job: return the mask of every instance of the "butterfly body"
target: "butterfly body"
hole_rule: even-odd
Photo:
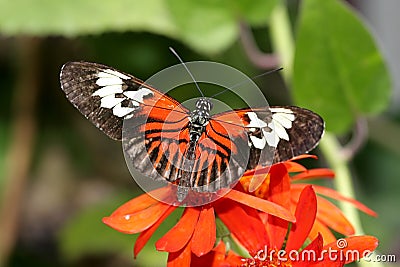
[[[184,153],[183,165],[180,169],[182,173],[180,175],[179,186],[177,190],[177,199],[181,202],[187,196],[189,188],[194,188],[194,180],[190,178],[193,171],[193,164],[196,159],[196,149],[200,138],[203,134],[209,121],[210,116],[210,112],[213,106],[211,100],[206,98],[201,98],[196,101],[196,109],[191,112],[188,118],[189,138],[189,142],[186,149]]]
[[[244,171],[272,165],[277,162],[286,160],[309,151],[317,145],[324,131],[324,122],[318,115],[306,109],[291,106],[248,108],[227,111],[219,114],[211,115],[213,106],[211,98],[201,97],[196,101],[195,109],[191,111],[172,98],[133,76],[104,65],[86,62],[71,62],[64,65],[60,73],[61,86],[70,102],[87,118],[111,138],[123,141],[124,151],[133,167],[143,175],[154,180],[163,180],[177,185],[177,199],[182,202],[190,190],[207,193],[230,187],[240,178]]]
[[[189,130],[190,139],[189,144],[189,152],[194,152],[194,150],[200,137],[204,133],[206,126],[209,122],[210,116],[210,112],[213,106],[211,101],[206,98],[201,98],[195,102],[196,110],[192,111],[188,119],[190,123]],[[191,155],[187,155],[188,158],[191,158]]]

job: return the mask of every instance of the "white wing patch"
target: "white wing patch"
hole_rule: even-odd
[[[247,114],[250,120],[250,123],[245,127],[250,128],[260,128],[267,127],[268,125],[267,123],[258,118],[257,114],[254,112],[247,112]]]
[[[95,96],[99,96],[102,98],[106,96],[118,93],[122,93],[123,92],[121,84],[117,84],[113,85],[108,85],[103,87],[99,89],[91,95]]]
[[[116,71],[109,69],[105,69],[107,70],[104,70],[98,74],[98,77],[111,77],[109,76],[114,77],[118,77],[124,79],[129,79],[130,77],[126,75]]]
[[[124,95],[131,99],[138,104],[139,103],[143,103],[143,99],[144,97],[149,95],[153,95],[153,93],[150,89],[143,87],[142,86],[139,90],[135,91],[128,91],[124,92]],[[135,103],[134,104],[135,106]]]
[[[101,107],[111,109],[113,110],[113,115],[120,117],[124,117],[133,112],[139,105],[139,103],[143,103],[143,98],[146,96],[153,95],[153,93],[150,89],[143,87],[135,91],[125,91],[121,88],[124,83],[123,80],[130,79],[130,77],[126,75],[110,69],[106,69],[98,73],[98,78],[96,84],[101,87],[93,93],[92,96],[99,96],[101,99]],[[127,99],[131,101],[129,107],[122,106],[122,102]]]
[[[246,112],[251,122],[245,127],[250,128],[257,128],[261,129],[262,134],[261,138],[250,134],[250,139],[252,143],[255,147],[259,149],[263,149],[267,143],[270,147],[277,147],[278,143],[282,139],[289,141],[289,136],[287,133],[286,129],[290,129],[292,127],[292,123],[295,119],[295,115],[293,113],[290,109],[282,108],[271,108],[272,116],[272,122],[267,123],[260,119],[255,112]],[[268,131],[264,129],[268,127]]]

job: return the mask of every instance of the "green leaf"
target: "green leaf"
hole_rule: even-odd
[[[262,26],[266,25],[271,14],[273,10],[281,0],[267,0],[269,1],[261,0],[237,0],[235,1],[230,1],[230,7],[234,9],[235,15],[240,18],[243,19],[248,23],[253,26]]]
[[[194,1],[166,0],[169,10],[178,29],[180,38],[186,43],[198,51],[213,53],[223,50],[233,43],[237,36],[237,23],[229,8],[229,2],[226,0],[212,0]]]
[[[293,93],[296,104],[309,108],[319,113],[327,121],[327,129],[339,133],[343,133],[349,129],[357,116],[364,115],[376,114],[384,110],[388,104],[391,86],[388,71],[380,53],[369,31],[363,24],[359,17],[348,6],[337,0],[304,0],[301,10],[301,16],[296,45],[293,78]]]
[[[4,0],[0,0],[0,33],[8,35],[24,34],[37,35],[47,35],[54,34],[70,36],[101,33],[107,31],[145,30],[169,36],[175,36],[176,30],[175,25],[171,22],[169,14],[165,6],[165,1],[161,0],[134,1],[128,0],[101,1],[95,0],[62,0],[58,1],[48,0],[16,0],[12,1]]]
[[[238,24],[239,20],[243,20],[252,25],[266,25],[269,17],[273,9],[280,0],[272,0],[268,1],[262,0],[211,0],[193,1],[167,0],[169,10],[177,27],[181,39],[190,46],[200,52],[211,53],[216,53],[225,49],[233,43],[238,37]]]
[[[55,35],[74,36],[86,34],[97,34],[109,31],[147,31],[178,39],[184,42],[197,51],[210,54],[219,52],[227,48],[238,38],[238,22],[240,18],[246,20],[253,25],[265,25],[273,8],[279,0],[266,1],[262,0],[205,0],[201,1],[161,0],[134,1],[130,0],[99,1],[95,0],[62,0],[58,1],[48,0],[18,0],[12,1],[0,0],[0,33],[7,35],[23,34],[44,36],[49,35]]]

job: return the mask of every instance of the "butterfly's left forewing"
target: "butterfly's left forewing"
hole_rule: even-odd
[[[131,75],[101,64],[86,62],[70,62],[63,65],[60,75],[61,86],[69,101],[87,118],[98,128],[110,137],[117,140],[121,140],[123,121],[126,118],[141,115],[149,111],[145,109],[156,105],[165,107],[166,111],[173,110],[184,115],[188,115],[188,110],[180,106],[178,101],[166,96],[149,85]]]

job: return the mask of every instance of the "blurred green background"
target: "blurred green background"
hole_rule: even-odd
[[[132,252],[135,236],[121,234],[102,224],[101,218],[108,215],[121,204],[141,193],[126,167],[120,143],[111,140],[93,126],[66,100],[58,81],[60,67],[67,61],[81,60],[102,63],[132,74],[144,80],[162,69],[178,63],[177,59],[167,48],[172,46],[185,61],[209,60],[228,64],[253,77],[270,69],[284,66],[284,71],[255,79],[271,105],[294,104],[312,109],[324,117],[329,132],[337,137],[343,147],[336,156],[348,162],[356,197],[379,214],[377,219],[360,214],[364,232],[380,239],[379,254],[400,254],[400,236],[397,231],[400,224],[400,141],[400,120],[398,72],[399,62],[393,61],[399,53],[386,43],[390,40],[384,29],[385,13],[368,12],[372,1],[308,0],[301,1],[259,0],[208,0],[204,1],[154,0],[145,1],[125,0],[106,1],[78,0],[0,0],[0,266],[164,266],[166,254],[154,251],[152,239],[134,262]],[[171,216],[155,235],[153,242],[177,221],[177,216]],[[192,91],[171,93],[178,100],[198,95],[194,86]],[[333,167],[318,148],[315,152],[320,156],[319,165]],[[370,17],[377,33],[372,34],[366,19],[360,17],[361,11]],[[384,5],[397,5],[392,1],[378,1]],[[343,156],[342,151],[350,152],[349,160]],[[229,105],[235,102],[224,97]]]

